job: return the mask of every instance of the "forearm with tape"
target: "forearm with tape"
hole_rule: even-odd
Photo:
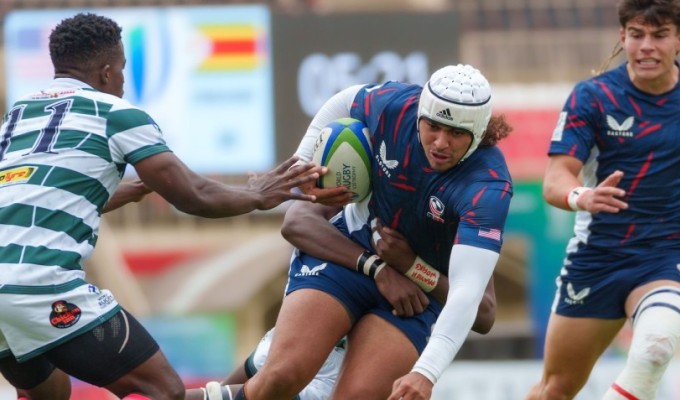
[[[368,251],[364,251],[360,256],[357,261],[356,266],[356,270],[361,273],[374,279],[377,275],[386,265],[385,261],[384,261],[376,255]]]
[[[440,272],[428,264],[421,258],[417,256],[414,262],[410,268],[405,274],[405,276],[418,285],[424,291],[428,293],[432,291],[436,287],[440,277]]]

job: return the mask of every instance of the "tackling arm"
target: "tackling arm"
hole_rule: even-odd
[[[379,256],[400,273],[405,274],[408,272],[416,259],[416,255],[411,249],[405,237],[395,230],[387,227],[375,219],[374,234],[374,246]],[[483,298],[478,307],[477,315],[471,330],[484,335],[490,331],[495,321],[496,309],[496,302],[494,282],[492,276],[487,283]],[[444,275],[440,275],[436,285],[429,293],[442,304],[446,303],[449,290],[449,281],[448,277]]]
[[[298,158],[291,158],[272,170],[259,176],[251,175],[247,185],[242,187],[228,186],[217,181],[209,179],[195,173],[171,152],[163,152],[144,159],[134,165],[141,179],[147,187],[156,192],[180,210],[189,214],[210,218],[219,218],[244,214],[257,209],[263,210],[272,208],[287,200],[293,199],[313,201],[316,197],[296,192],[291,189],[313,181],[319,177],[319,169],[312,164],[293,166]]]
[[[366,250],[348,238],[327,220],[335,214],[338,209],[319,204],[303,203],[294,203],[286,213],[282,229],[282,235],[293,245],[309,254],[349,268],[355,270],[357,259]],[[489,332],[495,320],[496,306],[495,292],[492,279],[488,279],[483,299],[479,304],[479,311],[474,314],[475,322],[472,328],[475,332],[484,334]],[[446,301],[446,294],[449,290],[448,278],[442,277],[438,283],[437,298],[443,305]],[[391,255],[397,255],[396,259],[404,259],[402,251],[396,251]],[[386,270],[382,272],[393,273],[398,271],[394,269]],[[399,272],[400,278],[404,278],[403,272]],[[334,243],[330,247],[329,243]]]
[[[331,207],[321,204],[299,203],[295,202],[286,212],[281,232],[285,239],[296,247],[311,255],[354,270],[358,258],[366,250],[348,238],[329,222],[330,218],[341,209],[335,207]],[[329,243],[334,244],[329,247]]]

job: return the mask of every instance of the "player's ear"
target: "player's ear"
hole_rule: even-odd
[[[108,84],[111,78],[111,67],[108,63],[99,68],[99,79],[100,83],[104,86]]]

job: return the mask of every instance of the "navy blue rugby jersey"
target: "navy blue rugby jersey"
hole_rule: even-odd
[[[617,169],[625,173],[618,186],[626,191],[625,200],[630,207],[617,213],[597,213],[578,212],[575,230],[576,238],[583,243],[610,251],[634,254],[652,249],[680,249],[680,89],[677,85],[671,92],[660,95],[651,95],[636,89],[629,78],[625,63],[601,75],[577,84],[566,102],[552,137],[549,155],[564,154],[576,157],[584,163],[584,185],[594,187]]]
[[[431,169],[418,137],[417,124],[417,109],[421,86],[392,82],[381,85],[364,87],[359,91],[351,108],[351,117],[361,120],[367,125],[372,136],[373,153],[372,166],[372,180],[373,190],[369,208],[372,217],[376,216],[384,223],[406,236],[412,248],[418,255],[446,275],[453,244],[467,245],[499,252],[502,244],[504,227],[512,194],[512,184],[505,160],[500,150],[495,147],[479,148],[465,161],[445,172],[439,172]]]

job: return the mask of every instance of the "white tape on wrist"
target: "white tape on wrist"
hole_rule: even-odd
[[[592,190],[592,188],[584,187],[576,187],[571,189],[567,196],[567,204],[571,210],[576,211],[580,211],[585,210],[577,205],[577,201],[580,196],[587,192]]]
[[[386,265],[386,263],[376,255],[368,251],[364,251],[360,256],[357,261],[356,270],[361,273],[374,279],[378,274]]]
[[[428,264],[420,257],[416,257],[415,261],[405,275],[407,277],[428,293],[432,291],[437,285],[441,273]]]

